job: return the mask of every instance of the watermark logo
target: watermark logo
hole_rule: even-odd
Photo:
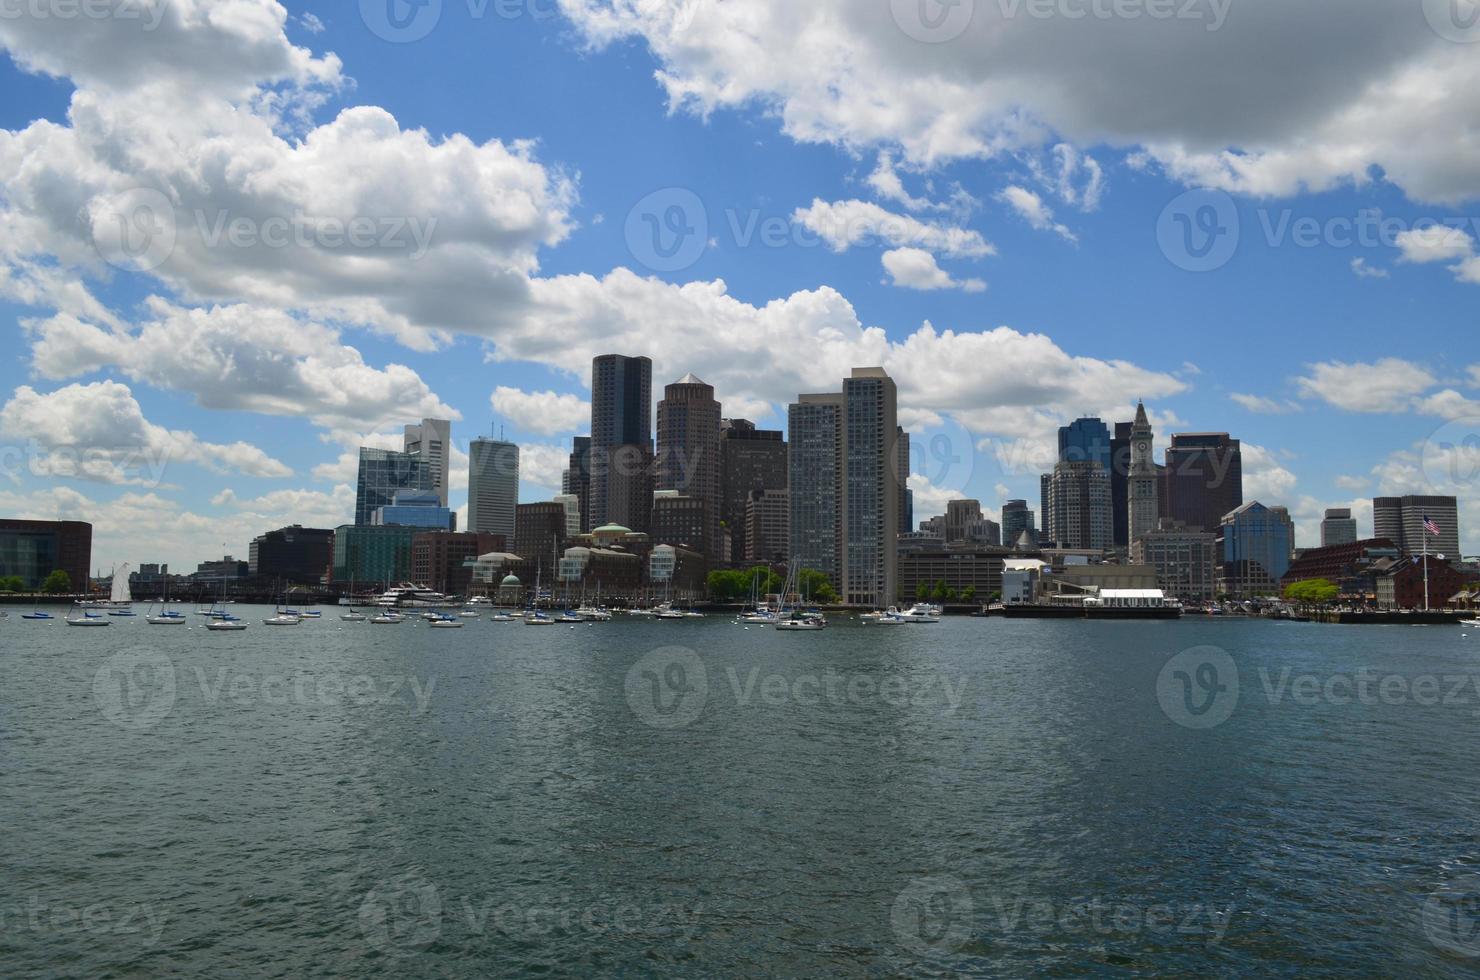
[[[708,699],[709,687],[707,670],[701,657],[693,650],[680,647],[665,647],[650,652],[635,663],[626,674],[625,690],[627,701],[638,719],[653,728],[672,729],[685,727],[700,718]]]
[[[656,272],[672,273],[684,270],[697,263],[706,250],[709,239],[709,226],[707,210],[697,194],[685,188],[665,188],[648,195],[636,204],[628,214],[625,225],[625,237],[630,253],[639,263]]]
[[[912,880],[897,897],[890,912],[890,922],[893,933],[902,946],[919,955],[944,955],[959,951],[971,937],[974,906],[970,891],[963,882],[951,875]]]
[[[1453,420],[1440,427],[1424,443],[1421,450],[1421,469],[1425,479],[1431,488],[1440,493],[1472,488],[1480,483],[1480,418],[1470,417]]]
[[[1193,729],[1205,729],[1218,726],[1229,718],[1238,705],[1240,694],[1240,684],[1237,665],[1226,651],[1216,647],[1206,646],[1189,649],[1171,658],[1161,670],[1157,684],[1157,697],[1162,710],[1170,720],[1183,727]]]
[[[1433,30],[1442,38],[1457,43],[1480,43],[1480,0],[1423,0],[1424,15]]]
[[[903,33],[915,40],[924,43],[937,44],[946,43],[955,39],[965,32],[972,22],[975,11],[975,0],[890,0],[891,13],[896,24]]]
[[[1211,190],[1193,190],[1180,195],[1168,204],[1159,217],[1156,231],[1159,247],[1164,255],[1172,264],[1185,271],[1199,273],[1214,271],[1223,267],[1232,259],[1238,248],[1241,231],[1239,213],[1233,200],[1227,193]]]
[[[1480,957],[1480,876],[1471,875],[1449,883],[1429,895],[1423,906],[1421,916],[1426,935],[1435,946],[1447,953],[1466,958]]]
[[[906,481],[912,476],[922,477],[934,489],[965,491],[972,482],[977,458],[976,442],[972,434],[951,416],[941,416],[938,422],[924,427],[924,431],[910,433],[909,456],[910,471],[900,475]],[[907,531],[914,528],[901,528]]]
[[[384,40],[393,43],[410,43],[424,39],[435,29],[442,15],[443,0],[360,0],[359,5],[362,20],[372,33]]]
[[[443,906],[438,889],[418,871],[411,871],[397,879],[382,884],[365,894],[358,915],[362,933],[371,946],[385,953],[405,953],[424,948],[435,942],[442,933]]]
[[[96,199],[86,216],[95,250],[105,262],[123,271],[134,272],[152,271],[165,263],[173,253],[177,239],[176,215],[172,202],[164,193],[152,188],[138,187]]]
[[[106,719],[121,728],[135,732],[148,730],[159,724],[174,707],[177,690],[176,672],[172,661],[160,651],[141,647],[122,651],[108,658],[95,673],[92,687],[95,704]]]

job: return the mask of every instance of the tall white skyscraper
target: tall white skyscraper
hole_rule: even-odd
[[[404,426],[404,451],[423,460],[427,466],[431,481],[431,489],[438,494],[442,507],[449,506],[448,488],[449,459],[451,446],[451,422],[447,420],[424,419],[418,424]]]
[[[515,521],[519,490],[520,448],[517,444],[485,437],[473,440],[470,447],[467,531],[505,535],[508,548],[512,547],[515,533]]]

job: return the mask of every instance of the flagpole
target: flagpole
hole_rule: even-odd
[[[1424,588],[1424,608],[1425,612],[1430,611],[1429,582],[1429,568],[1427,560],[1427,538],[1429,534],[1427,526],[1427,519],[1425,519],[1425,525],[1421,530],[1421,534],[1423,541]]]

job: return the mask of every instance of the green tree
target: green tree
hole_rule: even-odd
[[[929,601],[931,594],[931,587],[926,583],[922,582],[917,585],[915,598],[921,602]]]
[[[1293,583],[1285,588],[1284,595],[1287,600],[1304,605],[1325,605],[1335,600],[1339,593],[1339,586],[1325,579],[1311,579]]]
[[[12,575],[0,578],[0,592],[13,593],[22,591],[25,587],[25,581],[19,576]]]
[[[946,601],[947,595],[947,587],[944,580],[938,580],[935,584],[932,590],[931,599],[937,603]]]
[[[748,595],[750,578],[746,573],[732,570],[717,570],[709,573],[707,580],[709,594],[712,599],[719,602],[733,602],[741,599]]]
[[[54,570],[45,580],[42,586],[42,591],[48,594],[67,594],[72,592],[73,587],[69,574],[62,570]]]
[[[960,599],[964,602],[971,602],[976,598],[977,590],[975,586],[971,585],[963,589],[960,594]]]

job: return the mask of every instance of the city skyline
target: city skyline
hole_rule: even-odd
[[[0,167],[0,202],[20,238],[0,260],[0,304],[19,353],[0,366],[1,513],[93,522],[100,562],[131,560],[152,548],[161,560],[192,565],[207,541],[239,554],[262,529],[300,522],[331,527],[351,513],[357,447],[403,450],[405,425],[446,418],[462,433],[449,451],[448,501],[466,517],[467,434],[496,418],[521,447],[525,502],[550,499],[590,413],[589,359],[610,349],[647,353],[658,385],[691,373],[715,386],[728,414],[781,430],[791,397],[827,388],[857,365],[882,365],[899,384],[901,422],[930,464],[913,485],[917,524],[960,494],[997,513],[1005,499],[1037,500],[1058,427],[1084,415],[1125,421],[1144,397],[1156,433],[1229,431],[1243,442],[1246,497],[1290,506],[1303,547],[1317,544],[1324,510],[1347,507],[1369,528],[1372,497],[1457,493],[1466,553],[1480,552],[1480,506],[1470,468],[1461,486],[1432,486],[1418,447],[1461,444],[1480,427],[1480,353],[1463,341],[1477,288],[1476,185],[1437,142],[1386,138],[1396,115],[1372,123],[1355,143],[1316,120],[1374,117],[1356,89],[1323,88],[1268,131],[1206,129],[1218,112],[1186,114],[1161,84],[1134,88],[1136,105],[1159,107],[1166,131],[1142,133],[1122,105],[1086,107],[1087,86],[1024,99],[1035,126],[1004,142],[989,123],[991,99],[952,98],[980,113],[902,112],[863,132],[842,108],[861,96],[855,78],[835,79],[838,103],[816,104],[770,69],[744,73],[745,99],[720,97],[705,72],[726,66],[724,9],[695,15],[693,47],[671,48],[646,11],[635,11],[621,42],[579,10],[473,22],[461,8],[413,44],[385,38],[354,9],[315,11],[260,1],[264,17],[166,24],[173,44],[252,48],[263,61],[211,64],[162,60],[127,21],[87,20],[85,46],[64,45],[51,24],[0,23],[6,137],[35,146],[26,169]],[[925,41],[900,28],[864,38],[840,26],[892,84],[931,81],[944,94],[986,81],[983,66],[910,56]],[[1453,46],[1416,10],[1384,20],[1381,35],[1405,53],[1364,67],[1390,81],[1419,63],[1453,72]],[[229,151],[264,168],[260,181],[188,180],[214,164],[187,155],[210,140],[208,119],[231,112],[246,120]],[[273,244],[272,227],[316,217],[373,221],[382,251],[350,256],[322,230]],[[170,234],[169,248],[108,240],[109,229],[147,203]],[[1238,243],[1201,264],[1177,236],[1209,213]],[[1232,17],[1216,37],[1234,51],[1258,41],[1257,20]],[[1318,17],[1302,12],[1284,34],[1319,52]],[[127,174],[93,152],[124,145],[144,164]],[[1282,135],[1303,126],[1329,154],[1294,152]],[[1092,72],[1127,53],[1111,42],[1077,66]],[[67,115],[72,98],[118,108],[115,116]],[[1202,24],[1146,24],[1199,44]],[[428,189],[476,184],[487,194],[437,196]],[[492,119],[472,108],[513,90]],[[274,119],[257,96],[272,88],[283,100]],[[156,81],[144,94],[130,81],[139,65]],[[832,22],[820,6],[797,37]],[[791,51],[788,38],[771,38],[757,53]],[[1399,114],[1417,120],[1439,110],[1426,102]]]

